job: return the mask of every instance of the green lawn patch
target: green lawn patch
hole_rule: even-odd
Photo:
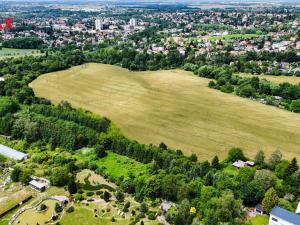
[[[5,58],[14,57],[18,57],[28,55],[26,56],[35,55],[41,55],[40,50],[32,49],[22,49],[6,48],[2,48],[0,51],[0,59]]]
[[[60,222],[60,224],[65,225],[73,225],[75,220],[76,221],[76,225],[102,225],[113,224],[118,225],[129,224],[130,220],[126,219],[118,218],[117,217],[115,222],[111,222],[111,219],[114,215],[115,217],[117,216],[116,212],[106,212],[104,216],[100,217],[95,217],[95,215],[91,207],[90,208],[76,205],[75,207],[75,211],[71,213],[65,213],[63,217]]]
[[[224,172],[230,175],[236,176],[238,174],[239,170],[230,164],[228,164],[227,167],[224,168],[223,171]]]
[[[251,219],[250,222],[252,225],[267,225],[269,221],[269,220],[268,216],[258,215],[257,215]]]
[[[259,37],[259,35],[255,34],[227,34],[229,35],[226,35],[212,36],[207,39],[211,41],[220,40],[229,40],[240,39],[244,40],[247,39],[251,39]]]
[[[127,177],[131,174],[135,176],[137,176],[148,173],[148,167],[146,164],[140,163],[129,158],[128,157],[119,155],[112,152],[108,152],[108,155],[105,157],[96,161],[97,165],[102,168],[103,172],[110,175],[115,178],[118,178],[122,176],[126,178]]]
[[[54,200],[46,200],[42,202],[47,206],[47,209],[43,211],[40,212],[35,209],[37,208],[33,208],[25,210],[24,212],[19,215],[13,224],[13,225],[20,224],[22,225],[23,224],[33,225],[38,224],[44,224],[51,219],[53,214],[55,211],[55,204],[58,202]],[[19,223],[17,222],[20,221]]]

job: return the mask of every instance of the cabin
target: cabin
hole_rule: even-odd
[[[298,215],[295,213],[289,211],[280,207],[276,206],[271,210],[269,220],[269,225],[300,225],[300,215]]]
[[[25,160],[29,158],[28,154],[26,154],[22,152],[15,150],[9,147],[5,146],[1,144],[0,145],[0,154],[6,157],[14,160],[21,161]]]
[[[234,162],[232,165],[237,168],[239,169],[244,167],[246,164],[247,163],[241,160],[237,160],[239,161]]]
[[[42,192],[46,190],[50,185],[50,181],[47,181],[49,180],[43,178],[33,177],[33,179],[29,182],[29,186],[33,189],[39,192]]]
[[[252,167],[256,164],[254,162],[250,161],[245,161],[247,162],[240,160],[237,161],[232,164],[232,165],[237,168],[239,169],[244,167],[247,166]]]

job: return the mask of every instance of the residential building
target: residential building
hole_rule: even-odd
[[[284,209],[277,206],[275,207],[274,207],[270,213],[269,224],[270,225],[300,225],[300,215],[298,215],[285,209]]]
[[[40,192],[42,192],[46,190],[50,185],[50,181],[46,180],[48,179],[37,177],[33,177],[33,179],[29,182],[29,186],[34,189]]]
[[[95,30],[99,30],[97,31],[103,30],[103,21],[100,19],[96,19],[95,22]]]
[[[135,18],[131,18],[129,22],[129,25],[132,27],[136,27],[137,25],[137,20]]]

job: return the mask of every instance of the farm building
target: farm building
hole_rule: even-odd
[[[275,207],[274,207],[270,213],[269,224],[270,225],[300,225],[300,215],[298,215],[294,213],[284,209],[277,206]]]
[[[33,179],[29,182],[29,186],[34,189],[40,192],[42,192],[46,190],[50,185],[50,183],[47,179],[35,177],[33,177]]]
[[[15,150],[6,146],[0,144],[0,154],[8,158],[20,161],[24,160],[28,158],[28,154],[26,154],[22,152]]]

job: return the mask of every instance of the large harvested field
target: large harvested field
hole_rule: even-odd
[[[300,160],[300,115],[236,96],[223,93],[207,87],[208,81],[207,79],[197,77],[188,72],[177,70],[164,71],[132,72],[115,66],[98,64],[86,64],[86,65],[74,67],[70,69],[41,76],[30,85],[38,96],[45,97],[56,103],[67,99],[73,106],[85,108],[94,112],[108,117],[113,120],[128,137],[136,139],[141,142],[158,144],[163,141],[169,146],[181,149],[187,154],[196,153],[201,160],[211,158],[216,154],[224,158],[229,148],[236,146],[244,149],[249,156],[253,156],[261,148],[268,154],[276,149],[280,149],[286,157],[290,158],[296,156]]]

